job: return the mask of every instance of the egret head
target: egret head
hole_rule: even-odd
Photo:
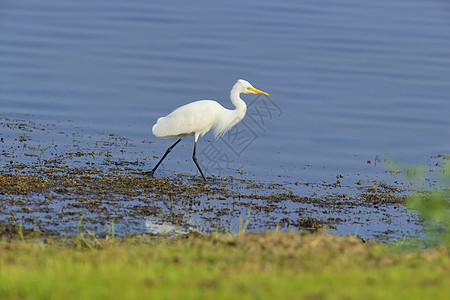
[[[239,90],[239,93],[252,94],[261,94],[265,95],[270,96],[268,93],[264,92],[253,87],[248,81],[241,79],[239,79],[236,83],[233,89],[235,88]]]

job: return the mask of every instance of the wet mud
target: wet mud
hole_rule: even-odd
[[[237,177],[208,176],[208,183],[196,175],[171,174],[169,178],[157,176],[149,177],[143,174],[158,160],[147,149],[152,146],[150,142],[128,139],[112,134],[89,132],[74,125],[55,122],[41,124],[25,119],[12,119],[1,117],[0,122],[1,133],[0,148],[0,235],[11,235],[18,230],[43,235],[74,235],[84,227],[99,235],[113,231],[119,235],[151,233],[223,232],[281,230],[310,230],[325,229],[338,233],[353,233],[381,240],[401,237],[407,234],[417,234],[421,229],[420,222],[412,215],[406,212],[403,204],[407,198],[404,186],[351,178],[347,182],[345,176],[337,175],[334,182],[260,182]]]

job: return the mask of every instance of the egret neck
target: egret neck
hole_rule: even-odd
[[[232,104],[236,107],[233,111],[234,118],[233,123],[231,127],[242,120],[244,117],[247,111],[247,106],[245,102],[240,98],[241,90],[240,86],[237,84],[235,84],[232,89],[230,93],[230,97]]]

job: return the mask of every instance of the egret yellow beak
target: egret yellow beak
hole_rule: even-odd
[[[264,92],[253,87],[248,87],[248,90],[258,94],[262,94],[265,95],[270,96],[268,93]]]

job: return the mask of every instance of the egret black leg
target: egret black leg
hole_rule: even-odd
[[[196,165],[201,174],[202,178],[203,176],[204,181],[207,181],[206,178],[203,173],[197,161],[196,156],[196,149],[197,141],[195,141],[194,144],[194,149],[192,159],[193,157],[194,162]]]
[[[159,166],[171,150],[185,137],[181,137],[180,139],[176,141],[173,145],[168,148],[163,156],[153,169],[150,171],[145,173],[145,175],[152,176],[153,176],[154,173]]]

